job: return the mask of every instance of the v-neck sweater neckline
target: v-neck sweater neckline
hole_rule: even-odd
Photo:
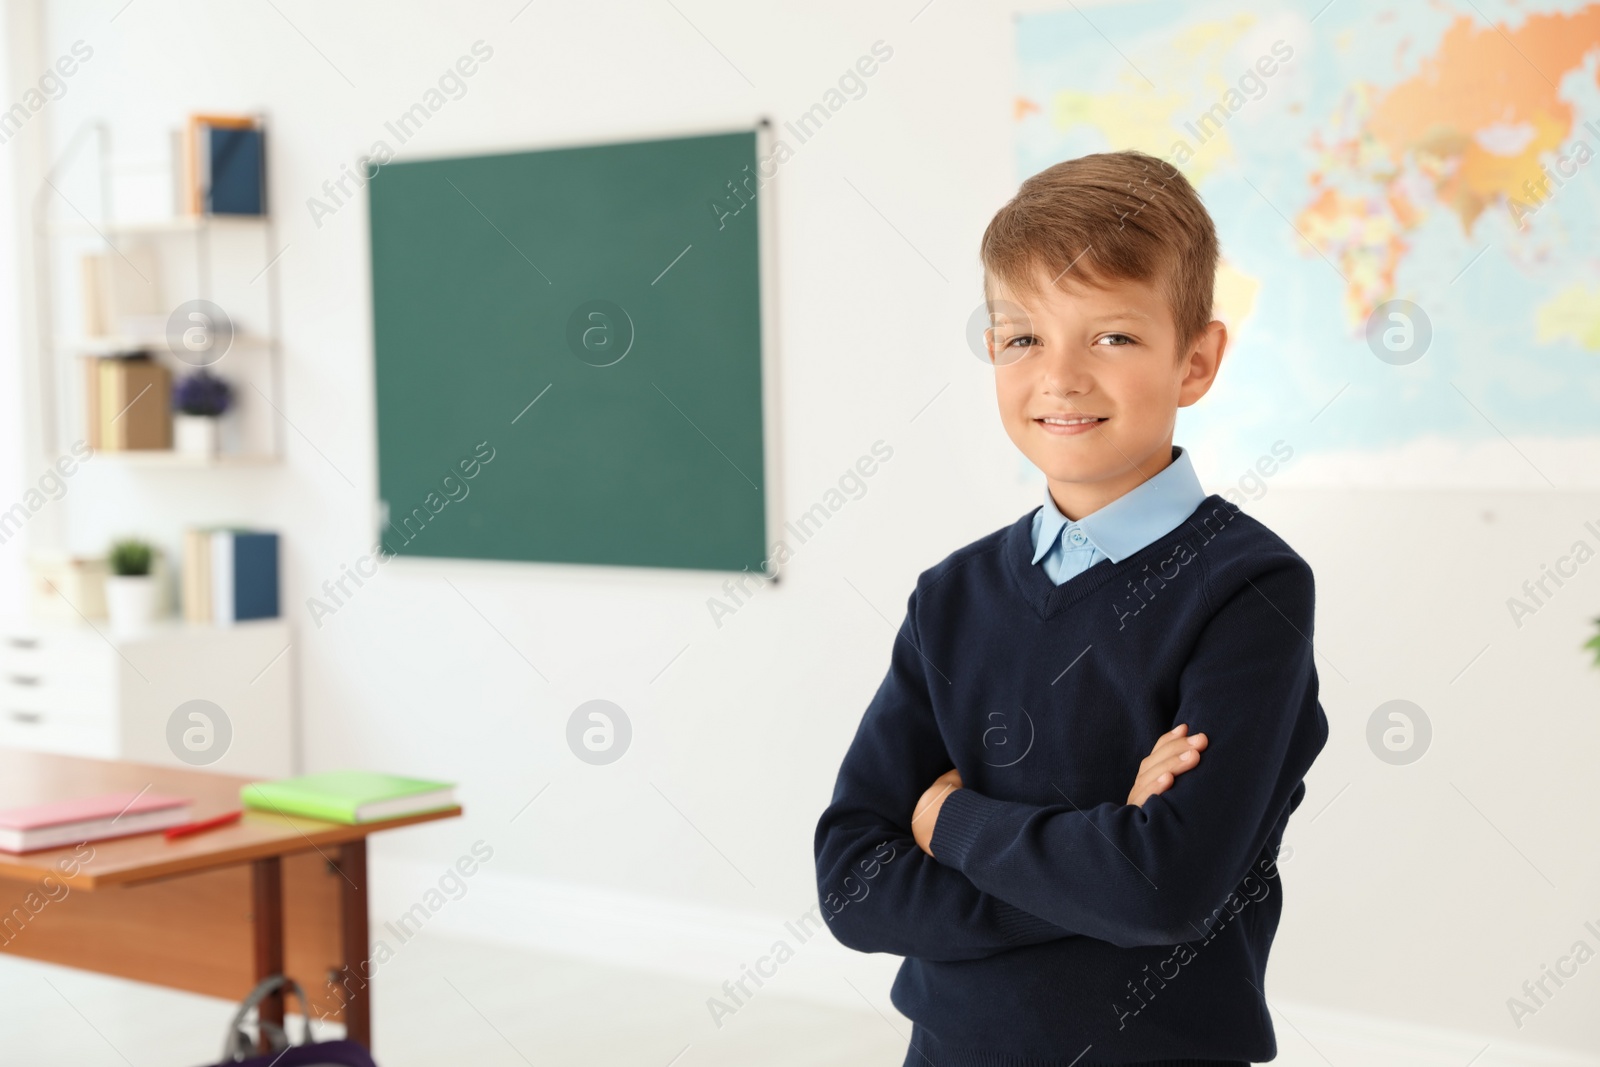
[[[1177,526],[1119,562],[1103,560],[1058,586],[1050,578],[1041,565],[1033,563],[1032,523],[1038,507],[1025,514],[1007,530],[1002,541],[1002,550],[1007,566],[1021,594],[1042,620],[1048,619],[1122,575],[1135,573],[1143,566],[1180,542],[1201,535],[1194,523],[1196,516],[1214,513],[1218,508],[1233,513],[1237,508],[1218,495],[1212,494],[1204,498],[1193,512]]]

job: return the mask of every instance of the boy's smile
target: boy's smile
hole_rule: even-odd
[[[1104,417],[1087,415],[1042,416],[1035,420],[1048,432],[1064,435],[1069,435],[1086,432],[1105,421]]]
[[[1168,304],[1154,284],[1118,281],[1097,289],[1080,280],[1051,286],[1051,276],[1041,268],[1035,275],[1036,293],[1000,292],[992,303],[992,328],[985,334],[1003,423],[1013,442],[1047,477],[1052,497],[1064,515],[1076,521],[1128,492],[1169,464],[1177,408],[1193,404],[1211,388],[1226,344],[1226,327],[1214,320],[1179,359],[1176,331]]]

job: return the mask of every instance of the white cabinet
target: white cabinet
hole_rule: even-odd
[[[13,623],[0,627],[0,745],[42,751],[179,766],[254,777],[281,777],[295,773],[292,631],[287,621],[273,618],[218,627],[170,622],[157,624],[138,636],[116,636],[97,622],[98,629],[85,625]]]

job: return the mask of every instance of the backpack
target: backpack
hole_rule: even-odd
[[[228,1026],[221,1060],[215,1067],[355,1067],[377,1067],[368,1050],[357,1042],[346,1040],[312,1042],[310,1032],[310,1009],[304,993],[294,980],[282,974],[262,979],[241,1003]],[[290,1041],[286,1027],[259,1020],[259,1004],[280,989],[292,994],[301,1004],[303,1022],[300,1043],[294,1044]],[[272,1051],[265,1054],[256,1054],[253,1038],[245,1030],[245,1018],[253,1009],[257,1012],[257,1027],[267,1038]]]

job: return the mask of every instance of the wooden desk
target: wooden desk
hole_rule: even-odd
[[[316,1018],[343,1022],[350,1039],[371,1045],[366,836],[372,833],[461,814],[458,808],[351,826],[251,810],[237,824],[167,842],[159,832],[19,855],[0,852],[0,951],[238,1001],[264,976],[287,972],[305,990]],[[239,808],[239,788],[250,779],[139,764],[0,749],[0,809],[106,793],[148,791],[193,799],[193,820]],[[281,998],[263,1006],[263,1018],[282,1022]]]

